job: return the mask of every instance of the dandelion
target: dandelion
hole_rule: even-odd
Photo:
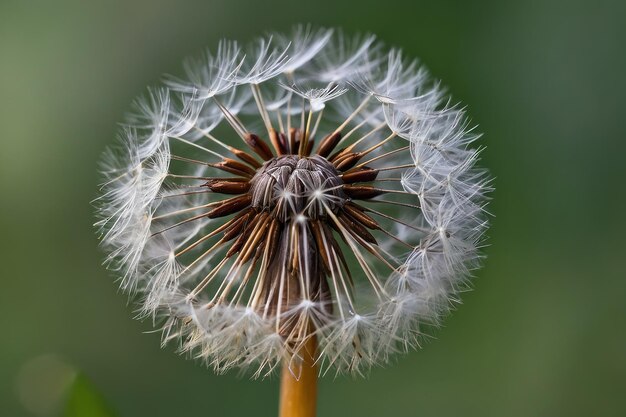
[[[250,369],[255,377],[267,376],[283,364],[282,413],[290,416],[292,406],[313,414],[316,373],[337,372],[364,374],[371,366],[385,363],[393,353],[417,347],[426,328],[437,325],[458,301],[481,257],[478,251],[486,228],[485,203],[490,187],[486,171],[475,167],[480,151],[470,146],[479,136],[468,125],[464,110],[454,106],[416,61],[407,60],[398,50],[385,51],[385,47],[372,36],[350,39],[340,32],[297,27],[292,35],[263,36],[246,51],[235,42],[221,41],[217,52],[185,64],[185,78],[167,78],[167,87],[150,90],[146,98],[139,100],[120,135],[118,146],[107,151],[101,168],[105,178],[97,203],[102,245],[108,253],[106,264],[119,275],[122,288],[139,296],[140,314],[162,322],[163,343],[175,343],[181,351],[205,361],[219,373],[233,368]]]

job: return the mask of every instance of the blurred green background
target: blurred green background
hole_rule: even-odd
[[[276,414],[277,380],[249,381],[232,373],[222,377],[159,346],[160,336],[151,332],[151,323],[132,320],[132,308],[100,264],[90,201],[96,194],[98,156],[115,136],[117,125],[133,98],[158,81],[163,73],[179,73],[184,56],[196,54],[222,37],[248,40],[266,30],[285,30],[299,22],[342,27],[351,32],[370,31],[422,60],[468,108],[473,120],[485,134],[481,144],[487,146],[482,163],[496,178],[487,262],[458,310],[423,350],[399,357],[389,367],[374,370],[367,379],[323,378],[320,388],[319,416],[626,416],[626,243],[626,139],[624,95],[626,91],[626,1],[376,1],[372,0],[295,2],[279,1],[120,1],[0,1],[0,416],[56,416],[75,369],[81,370],[120,416],[270,416]]]

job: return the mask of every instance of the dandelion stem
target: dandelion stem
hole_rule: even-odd
[[[316,413],[318,368],[315,360],[317,345],[316,337],[314,335],[309,337],[298,351],[298,357],[294,357],[284,363],[282,371],[281,380],[279,411],[279,417],[315,417]]]

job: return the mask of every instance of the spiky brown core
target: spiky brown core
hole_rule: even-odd
[[[292,128],[288,137],[271,129],[269,133],[271,146],[256,134],[246,133],[243,140],[262,161],[246,151],[230,148],[239,161],[228,158],[210,166],[234,175],[227,178],[211,178],[203,185],[213,192],[234,195],[213,204],[206,216],[210,218],[234,216],[210,235],[223,234],[217,246],[229,245],[224,260],[234,259],[234,267],[247,267],[248,272],[239,284],[240,289],[246,285],[255,267],[260,270],[251,295],[252,307],[266,316],[277,317],[277,330],[289,340],[297,341],[307,337],[302,329],[310,329],[311,323],[303,323],[299,314],[289,314],[299,305],[313,306],[315,316],[326,317],[332,312],[332,292],[351,292],[352,280],[347,263],[336,237],[346,241],[356,242],[379,259],[380,255],[374,248],[377,242],[370,230],[380,230],[378,223],[367,214],[368,210],[354,200],[368,200],[387,192],[368,183],[377,179],[378,171],[359,163],[360,159],[372,151],[352,152],[352,146],[334,151],[342,139],[339,130],[326,136],[317,147],[302,130]],[[227,285],[221,286],[214,299],[214,303],[238,297],[231,294],[235,283],[232,279]],[[332,289],[327,278],[331,276],[347,277],[340,290]]]
[[[296,155],[284,155],[269,160],[261,167],[251,181],[252,207],[260,211],[274,212],[278,220],[284,223],[292,220],[299,215],[312,220],[323,219],[327,217],[325,213],[328,207],[335,213],[345,204],[347,197],[342,189],[343,183],[336,168],[324,158],[318,155],[311,157],[300,157]]]

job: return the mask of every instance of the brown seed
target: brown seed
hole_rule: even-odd
[[[324,267],[328,273],[331,271],[330,263],[327,252],[328,248],[325,243],[321,228],[320,221],[316,220],[310,224],[312,230],[314,235],[318,251],[322,259]]]
[[[347,215],[365,226],[370,229],[377,230],[381,229],[380,225],[372,218],[368,215],[364,213],[361,207],[351,202],[349,202],[344,205],[343,209]]]
[[[266,239],[263,245],[260,245],[256,248],[253,260],[253,263],[256,263],[263,255],[265,251],[265,249],[267,245],[267,239]]]
[[[266,160],[272,159],[274,156],[270,148],[265,141],[260,138],[260,137],[253,133],[246,133],[244,137],[245,142],[249,145],[252,150],[259,155],[262,159]]]
[[[214,167],[214,168],[240,176],[244,176],[250,178],[253,176],[245,171],[243,171],[236,169],[235,169],[227,165],[222,162],[219,163],[215,164],[209,164],[209,166]]]
[[[210,180],[217,181],[221,181],[238,182],[242,182],[244,183],[249,181],[249,178],[241,177],[210,177]]]
[[[203,185],[215,192],[226,194],[242,194],[246,192],[250,189],[250,183],[246,181],[246,182],[223,180],[221,179],[212,179],[208,181]]]
[[[262,165],[258,160],[248,153],[239,149],[232,147],[228,148],[233,152],[233,154],[243,161],[247,163],[256,169],[260,168]]]
[[[353,286],[353,281],[348,264],[343,251],[334,237],[334,236],[327,224],[321,223],[322,229],[327,241],[333,249],[335,254],[337,255],[340,261],[344,271],[347,275],[349,279],[349,283]],[[337,228],[336,228],[343,241],[346,242],[346,240],[341,231]],[[335,223],[331,221],[330,225],[336,227]]]
[[[239,252],[243,248],[244,244],[248,241],[251,231],[254,230],[260,218],[259,216],[254,216],[255,212],[250,209],[250,215],[249,222],[246,223],[243,229],[229,249],[224,257],[228,258]]]
[[[209,164],[213,167],[237,175],[247,177],[253,176],[256,172],[254,169],[247,165],[232,159],[228,158],[224,158],[222,161],[216,164]]]
[[[333,161],[333,163],[337,169],[337,170],[342,171],[348,170],[356,165],[362,156],[360,153],[348,153],[344,156],[340,156],[337,160]]]
[[[304,155],[308,156],[311,155],[312,150],[314,145],[314,140],[310,139],[307,142],[306,147],[304,151]]]
[[[279,247],[280,236],[281,228],[280,222],[278,220],[274,219],[271,224],[268,232],[268,236],[266,240],[266,245],[268,245],[268,263],[272,260],[275,254]]]
[[[341,132],[335,132],[326,136],[321,142],[317,152],[320,156],[327,157],[337,145],[341,139]]]
[[[287,153],[287,151],[285,147],[284,148],[284,143],[281,139],[279,134],[276,130],[272,128],[270,131],[270,140],[275,149],[277,154],[279,155],[283,155]]]
[[[348,148],[341,148],[329,157],[327,159],[328,161],[333,162],[340,157],[342,157],[347,153],[346,149]]]
[[[280,132],[278,136],[282,147],[285,151],[286,154],[290,152],[288,152],[289,146],[289,142],[287,136],[282,132]]]
[[[374,236],[360,223],[351,218],[344,213],[339,213],[338,217],[346,229],[353,234],[359,237],[365,241],[372,244],[378,244]]]
[[[342,240],[347,244],[345,237],[342,232],[338,225],[333,221],[332,221],[328,223],[328,226],[333,230],[338,233]]]
[[[203,237],[208,238],[214,236],[230,228],[242,217],[251,215],[251,209],[247,209],[240,212],[235,216],[231,219],[212,231]]]
[[[242,264],[246,263],[254,254],[257,247],[263,243],[268,230],[269,222],[269,213],[261,213],[259,221],[259,226],[253,230],[252,235],[248,235],[248,240],[245,246],[245,251],[242,255],[240,262]]]
[[[250,210],[249,212],[242,216],[240,216],[231,220],[229,228],[225,232],[223,237],[224,241],[229,241],[233,239],[240,234],[242,230],[248,226],[248,222],[252,213]]]
[[[250,205],[252,199],[251,195],[247,194],[245,195],[239,196],[227,199],[221,202],[221,204],[210,211],[207,215],[208,218],[216,218],[226,216],[237,212],[246,207]]]
[[[225,255],[224,254],[225,258],[229,258],[240,251],[247,237],[246,236],[242,234],[237,239],[231,246]]]
[[[379,172],[378,170],[367,167],[365,167],[356,171],[344,173],[341,177],[344,183],[368,182],[373,181],[376,179]]]
[[[370,199],[380,195],[384,194],[384,191],[370,186],[364,186],[344,185],[343,188],[344,192],[350,197],[354,199]]]
[[[295,128],[296,127],[291,127],[289,130],[289,139],[291,151],[293,154],[293,152],[297,147],[297,143],[299,143],[299,129]]]

